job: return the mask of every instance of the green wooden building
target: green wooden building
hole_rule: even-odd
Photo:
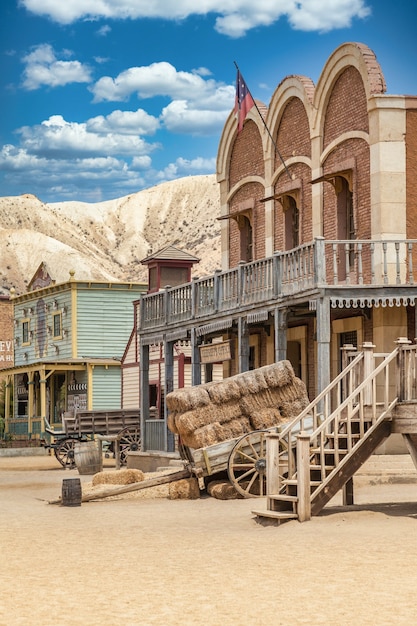
[[[147,288],[147,284],[80,280],[76,280],[74,272],[70,272],[68,282],[55,283],[43,262],[29,284],[27,292],[21,295],[12,294],[14,309],[14,367],[3,370],[6,377],[6,431],[11,437],[45,438],[45,417],[52,426],[60,426],[63,414],[81,410],[117,409],[121,407],[121,360],[132,328],[134,308],[132,304]]]

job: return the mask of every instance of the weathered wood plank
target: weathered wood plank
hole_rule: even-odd
[[[134,491],[137,491],[152,487],[158,486],[164,484],[191,477],[191,472],[187,469],[176,472],[174,472],[152,479],[150,479],[135,483],[104,489],[95,494],[86,494],[82,496],[82,502],[86,502],[122,494]],[[47,502],[50,504],[62,504],[62,498]]]

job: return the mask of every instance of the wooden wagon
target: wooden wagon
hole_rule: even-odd
[[[141,443],[140,422],[140,414],[139,409],[118,409],[103,411],[77,411],[73,414],[64,414],[62,421],[64,429],[60,430],[53,429],[46,419],[45,431],[53,436],[53,441],[45,446],[53,449],[56,458],[63,467],[69,469],[75,468],[74,449],[76,443],[93,439],[107,440],[117,455],[118,464],[122,465],[126,464],[128,451],[139,451]]]
[[[193,474],[201,481],[206,482],[209,477],[215,478],[223,474],[227,474],[229,480],[239,494],[246,498],[261,497],[266,495],[266,474],[267,462],[266,441],[269,433],[278,432],[279,426],[268,429],[252,431],[238,438],[228,440],[198,449],[192,449],[179,443],[180,456]],[[279,471],[284,477],[288,470],[288,450],[282,449],[279,459]]]

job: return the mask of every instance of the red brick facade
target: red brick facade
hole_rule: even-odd
[[[0,370],[13,366],[13,357],[14,353],[13,344],[13,305],[7,296],[3,297],[0,297]]]

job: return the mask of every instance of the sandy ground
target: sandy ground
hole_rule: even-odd
[[[260,506],[260,499],[221,501],[206,497],[196,500],[168,500],[165,496],[154,498],[126,498],[90,502],[74,507],[47,504],[61,495],[63,478],[79,477],[78,472],[62,470],[53,457],[0,458],[0,521],[1,551],[0,574],[0,626],[47,626],[51,625],[162,626],[224,626],[245,624],[280,625],[411,625],[417,621],[417,484],[374,485],[362,484],[356,490],[356,505],[348,509],[338,505],[337,496],[321,515],[304,524],[292,521],[278,527],[258,523],[250,511]],[[91,476],[79,476],[83,484],[91,481]],[[113,461],[107,460],[109,472]]]

